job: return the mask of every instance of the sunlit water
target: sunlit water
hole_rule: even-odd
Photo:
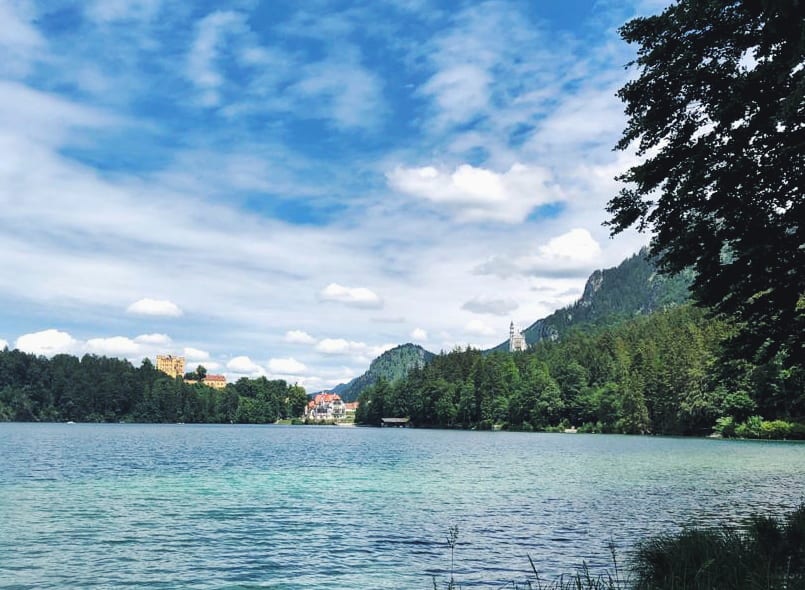
[[[0,588],[432,588],[432,575],[442,582],[450,577],[450,553],[445,541],[449,526],[459,526],[454,575],[463,587],[491,587],[529,577],[529,554],[545,578],[573,570],[584,561],[593,568],[612,567],[607,546],[611,539],[625,560],[634,541],[652,532],[674,530],[682,523],[738,522],[754,511],[769,509],[779,513],[800,503],[805,493],[805,444],[665,438],[318,427],[241,426],[0,424]]]

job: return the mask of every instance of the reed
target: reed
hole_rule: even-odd
[[[707,528],[688,527],[679,532],[658,535],[639,542],[624,570],[619,565],[614,547],[611,543],[612,569],[600,574],[592,574],[585,563],[573,574],[567,574],[552,580],[543,580],[530,556],[528,558],[534,578],[520,582],[512,581],[495,588],[520,590],[805,590],[805,502],[799,507],[782,518],[757,515],[752,517],[745,527],[719,526]],[[462,588],[453,576],[453,560],[458,534],[458,527],[451,527],[447,542],[451,553],[451,576],[445,587],[449,590]],[[434,578],[433,589],[439,588]]]

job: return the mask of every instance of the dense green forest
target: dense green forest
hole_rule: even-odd
[[[709,434],[717,423],[723,434],[774,438],[801,437],[805,434],[799,424],[805,414],[805,377],[801,365],[787,368],[780,357],[762,365],[722,360],[720,344],[734,332],[734,325],[708,317],[705,311],[687,304],[594,331],[571,331],[559,341],[543,340],[527,352],[511,354],[502,352],[486,354],[470,348],[442,354],[394,385],[382,380],[361,394],[357,422],[377,425],[382,417],[409,417],[417,426],[480,428],[500,427],[521,430],[544,430],[576,426],[582,431],[669,434]]]
[[[126,360],[88,355],[79,358],[63,354],[48,358],[6,349],[0,352],[0,421],[152,422],[163,423],[271,423],[280,418],[300,416],[308,400],[304,389],[281,380],[241,378],[221,391],[199,384],[188,384],[157,371],[149,359],[144,359],[139,369]]]

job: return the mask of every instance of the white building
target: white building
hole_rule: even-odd
[[[525,337],[516,325],[511,321],[510,327],[509,350],[511,352],[525,351],[527,349],[527,345]]]

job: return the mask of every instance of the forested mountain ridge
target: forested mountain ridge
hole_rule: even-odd
[[[422,347],[411,343],[407,343],[388,350],[372,361],[369,368],[365,373],[345,384],[340,384],[333,389],[344,401],[348,402],[356,400],[361,392],[368,387],[374,384],[380,379],[393,383],[406,376],[411,369],[420,368],[430,361],[435,355]]]
[[[493,352],[488,354],[469,348],[440,355],[393,385],[381,380],[361,394],[356,422],[377,425],[382,417],[407,417],[417,426],[487,429],[541,430],[562,429],[573,426],[587,432],[675,434],[709,434],[714,428],[723,434],[763,438],[805,437],[805,373],[801,367],[785,368],[779,358],[763,364],[726,360],[721,357],[723,341],[736,331],[731,322],[710,317],[707,311],[687,303],[596,329],[571,329],[559,340],[544,339],[524,353]]]
[[[692,275],[688,272],[672,276],[659,275],[645,248],[615,267],[594,271],[587,280],[582,297],[570,306],[558,310],[546,317],[536,321],[523,331],[527,343],[531,345],[545,339],[555,340],[574,328],[588,328],[610,326],[639,315],[646,315],[658,310],[666,309],[687,302],[690,296],[688,288],[692,281]],[[508,342],[503,342],[491,351],[507,350]]]

